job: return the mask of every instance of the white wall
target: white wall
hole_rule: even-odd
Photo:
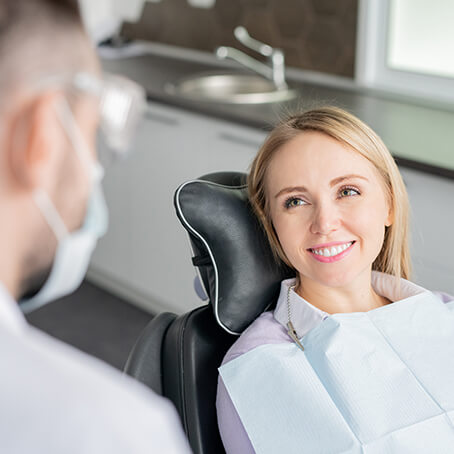
[[[99,42],[111,36],[117,32],[123,21],[133,22],[139,20],[145,1],[157,1],[155,0],[87,0],[79,0],[79,3],[85,26],[89,34],[92,38],[94,42]]]

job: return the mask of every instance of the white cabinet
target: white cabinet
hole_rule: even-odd
[[[266,134],[258,130],[212,119],[158,104],[151,104],[133,154],[125,161],[117,164],[107,171],[104,183],[106,197],[110,212],[110,230],[100,241],[93,257],[89,273],[89,278],[118,294],[153,312],[164,310],[183,312],[201,303],[193,289],[194,269],[191,263],[187,237],[175,214],[173,203],[174,190],[183,182],[214,171],[246,171]]]

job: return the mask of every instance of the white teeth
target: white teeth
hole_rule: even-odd
[[[351,246],[353,242],[349,242],[342,245],[336,246],[330,247],[332,248],[311,249],[311,251],[317,255],[319,255],[327,257],[331,257],[339,254],[344,251],[349,247]]]

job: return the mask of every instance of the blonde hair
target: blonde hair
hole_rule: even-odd
[[[265,178],[268,167],[272,159],[282,146],[304,131],[315,131],[325,134],[358,153],[372,163],[381,177],[392,215],[392,224],[385,228],[385,234],[382,249],[372,265],[373,270],[380,271],[398,277],[409,279],[411,272],[411,264],[409,248],[409,203],[405,186],[396,164],[386,146],[377,134],[368,126],[352,114],[335,107],[323,107],[310,110],[298,115],[292,116],[280,124],[270,133],[253,161],[248,178],[248,187],[250,201],[255,212],[263,226],[274,254],[279,259],[294,269],[283,250],[273,226],[268,203],[266,197]]]

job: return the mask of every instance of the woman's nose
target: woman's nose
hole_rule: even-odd
[[[311,225],[310,230],[312,234],[327,235],[332,232],[338,229],[340,222],[338,210],[331,204],[326,203],[324,204],[319,204],[314,211]]]

